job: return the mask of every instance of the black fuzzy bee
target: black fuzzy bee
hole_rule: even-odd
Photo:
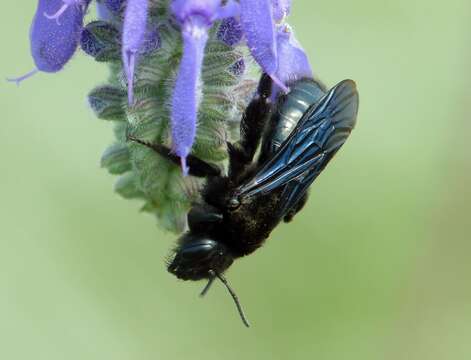
[[[228,143],[229,162],[228,175],[223,174],[220,168],[191,155],[187,159],[190,175],[207,178],[201,194],[201,203],[193,205],[188,215],[189,230],[180,237],[174,256],[168,266],[168,271],[183,280],[210,280],[202,292],[203,296],[216,278],[222,281],[233,297],[245,325],[249,326],[236,296],[223,275],[235,259],[249,254],[260,248],[271,232],[282,220],[288,223],[307,201],[309,187],[346,140],[355,125],[358,107],[358,95],[354,81],[344,80],[327,92],[323,85],[311,79],[302,79],[290,84],[290,93],[278,97],[274,104],[270,102],[272,85],[270,77],[265,74],[261,78],[256,95],[243,114],[240,127],[240,140],[234,144]],[[179,164],[179,158],[172,154],[168,148],[158,144],[151,144],[129,136],[130,140],[143,144],[174,163]],[[261,141],[259,158],[253,160]]]

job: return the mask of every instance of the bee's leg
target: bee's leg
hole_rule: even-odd
[[[219,176],[221,173],[221,169],[217,165],[210,163],[204,161],[193,155],[188,155],[187,159],[187,163],[189,168],[189,174],[196,177],[206,177]],[[168,160],[176,165],[180,166],[180,158],[172,153],[170,149],[163,145],[150,143],[136,138],[128,134],[127,139],[145,146],[153,150],[161,156]]]
[[[251,163],[255,154],[265,127],[265,124],[271,109],[270,96],[271,98],[272,81],[270,77],[264,73],[259,81],[257,93],[246,109],[242,117],[240,125],[240,140],[234,144],[228,143],[229,158],[230,162],[229,171],[229,176],[240,173],[244,168]]]
[[[286,214],[283,218],[283,221],[287,223],[291,221],[292,221],[293,217],[303,208],[307,201],[308,197],[308,193],[305,193],[298,201]]]

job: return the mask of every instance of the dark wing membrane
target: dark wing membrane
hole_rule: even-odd
[[[287,184],[283,192],[283,206],[280,210],[284,213],[294,206],[315,179],[322,171],[333,156],[346,140],[355,124],[358,107],[358,95],[355,84],[352,80],[344,80],[329,91],[317,104],[310,107],[302,117],[294,130],[284,142],[278,151],[254,176],[239,187],[236,194],[241,199],[266,194]]]

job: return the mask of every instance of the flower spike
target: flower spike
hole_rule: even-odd
[[[313,77],[306,54],[285,21],[290,12],[292,0],[36,0],[37,5],[30,29],[31,52],[35,65],[31,72],[10,81],[18,84],[39,72],[54,73],[62,70],[71,59],[79,45],[85,54],[100,62],[109,63],[110,75],[107,84],[96,87],[88,96],[89,104],[98,118],[113,122],[114,140],[104,153],[101,164],[112,174],[119,175],[114,189],[123,197],[144,200],[143,211],[155,214],[161,227],[180,233],[187,226],[187,208],[197,197],[199,180],[190,178],[183,179],[182,174],[196,174],[189,166],[193,155],[219,167],[228,156],[227,144],[239,140],[234,132],[256,91],[255,69],[269,74],[273,80],[271,93],[274,100],[298,79]],[[151,155],[146,148],[128,144],[130,135],[148,144],[171,144],[170,149],[163,145],[165,157]],[[84,24],[84,17],[91,3],[97,6],[98,19]]]
[[[136,58],[145,38],[147,24],[148,8],[148,0],[128,0],[126,6],[124,20],[122,40],[122,57],[124,69],[126,75],[128,87],[128,103],[130,107],[134,101],[133,87]]]

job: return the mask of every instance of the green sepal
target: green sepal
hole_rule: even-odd
[[[203,66],[202,78],[205,84],[210,87],[214,85],[219,86],[231,86],[236,84],[240,78],[229,71],[230,66],[243,58],[243,53],[238,51],[219,41],[209,42],[205,50],[205,56]]]
[[[126,93],[123,89],[106,85],[104,86],[100,86],[91,91],[88,97],[88,102],[98,118],[105,120],[124,121],[126,120],[126,114],[125,110],[126,104]]]
[[[132,172],[127,172],[119,177],[115,183],[114,188],[115,191],[124,198],[128,199],[137,198],[145,198],[144,194],[137,185],[136,174]]]
[[[122,174],[132,169],[131,168],[130,153],[126,144],[120,143],[115,143],[106,149],[103,154],[101,158],[101,166],[105,168],[112,174]]]
[[[99,20],[97,21],[93,21],[87,24],[83,31],[87,31],[92,40],[86,43],[94,48],[88,51],[84,49],[89,55],[93,56],[96,61],[103,62],[120,61],[121,53],[120,46],[121,42],[119,30],[114,25],[109,22]]]
[[[186,180],[181,175],[181,169],[160,156],[151,150],[138,145],[130,146],[132,155],[133,169],[135,169],[137,176],[136,181],[138,186],[144,193],[147,200],[141,210],[147,212],[155,214],[161,227],[168,231],[181,232],[186,220],[186,213],[190,207],[191,199],[190,192],[186,190],[197,185],[190,185],[197,180],[188,177]]]

